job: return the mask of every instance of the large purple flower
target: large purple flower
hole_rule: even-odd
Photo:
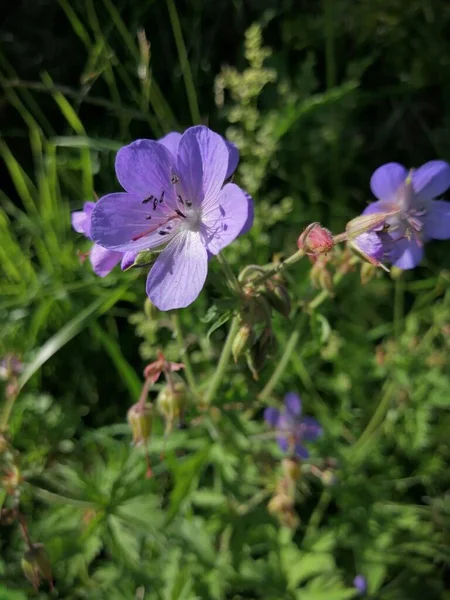
[[[433,199],[445,192],[450,186],[450,165],[443,161],[431,161],[417,169],[409,171],[403,166],[397,163],[388,163],[378,168],[373,174],[371,180],[371,188],[378,201],[371,204],[365,209],[364,214],[379,213],[395,213],[387,216],[386,223],[389,227],[389,236],[392,243],[389,249],[389,259],[396,266],[402,269],[411,269],[419,264],[423,256],[423,244],[432,239],[450,239],[450,203]]]
[[[203,125],[189,128],[183,135],[171,133],[158,142],[142,139],[122,148],[116,156],[116,175],[125,192],[109,194],[98,201],[92,215],[92,236],[95,242],[108,249],[118,252],[136,252],[165,246],[152,268],[147,279],[147,293],[151,301],[162,311],[188,306],[198,297],[207,276],[208,256],[217,254],[240,234],[248,230],[253,221],[253,207],[251,199],[235,184],[225,182],[232,174],[237,164],[237,149]]]
[[[322,433],[322,429],[318,422],[312,417],[301,417],[302,407],[300,396],[292,392],[285,395],[284,400],[285,408],[281,413],[278,409],[271,407],[266,408],[264,412],[264,417],[267,422],[277,430],[277,441],[282,451],[292,453],[301,458],[307,459],[309,455],[308,451],[302,444],[303,441],[315,441]]]
[[[89,253],[90,260],[94,272],[101,277],[108,275],[116,265],[124,259],[124,253],[108,250],[94,243]],[[85,202],[83,210],[72,212],[71,219],[73,229],[77,232],[82,234],[89,239],[91,239],[91,222],[92,214],[95,204],[94,202]]]

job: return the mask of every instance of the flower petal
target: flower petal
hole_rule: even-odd
[[[119,252],[112,251],[102,247],[97,244],[94,244],[90,253],[90,260],[94,273],[101,277],[104,277],[110,273],[117,264],[121,261],[123,254]]]
[[[369,204],[363,211],[362,215],[367,215],[379,213],[389,212],[390,208],[390,205],[386,202],[381,201],[377,201]]]
[[[444,161],[437,160],[428,162],[413,172],[412,177],[412,182],[414,190],[423,200],[431,200],[444,193],[450,186],[450,165]]]
[[[392,163],[388,163],[376,169],[371,178],[370,185],[373,194],[380,200],[388,202],[388,201],[392,200],[400,186],[404,183],[407,177],[408,173],[407,169],[403,165],[393,162]]]
[[[92,216],[91,234],[94,241],[109,249],[122,252],[143,250],[160,246],[171,238],[177,229],[178,221],[164,204],[158,204],[154,211],[152,203],[143,204],[141,199],[134,194],[120,193],[114,193],[101,198],[96,204]],[[166,236],[158,233],[163,229],[168,232]],[[172,215],[172,220],[168,219]]]
[[[253,223],[253,202],[250,196],[242,191],[236,184],[230,183],[225,185],[219,193],[218,200],[219,204],[213,207],[202,215],[202,233],[208,250],[213,254],[217,254],[243,232],[248,230]]]
[[[123,254],[123,257],[121,263],[121,269],[124,271],[130,268],[134,263],[138,254],[138,252],[132,251],[128,251]]]
[[[297,417],[301,414],[302,408],[301,399],[296,393],[290,392],[285,395],[284,400],[287,416],[293,418]]]
[[[277,409],[273,407],[267,407],[264,411],[264,420],[273,427],[276,427],[280,416],[280,411]]]
[[[304,459],[308,459],[309,457],[309,453],[307,449],[303,446],[300,444],[296,444],[295,447],[295,455],[300,458]]]
[[[424,233],[427,238],[441,240],[450,239],[450,202],[436,200],[431,203],[429,211],[424,220]]]
[[[76,232],[84,235],[89,238],[90,237],[91,221],[91,217],[95,202],[86,202],[84,206],[82,211],[76,211],[72,212],[71,217],[71,223],[73,228]]]
[[[207,252],[198,232],[184,231],[177,234],[158,257],[148,276],[147,283],[147,293],[150,299],[159,310],[169,310],[186,307],[196,299],[201,291],[207,276]]]
[[[419,245],[415,239],[410,240],[403,238],[393,242],[390,260],[391,260],[393,265],[401,269],[406,270],[416,267],[422,260],[424,252],[423,245]]]
[[[280,437],[277,437],[277,442],[280,448],[283,452],[288,452],[289,447],[289,443],[287,437],[282,436],[278,436]]]
[[[174,160],[174,164],[176,164],[178,149],[179,142],[183,134],[176,132],[170,132],[163,137],[156,141],[166,147],[172,155]]]
[[[308,441],[314,441],[322,435],[322,428],[316,419],[307,416],[302,418],[301,425],[301,435],[303,440]]]
[[[353,244],[364,254],[377,261],[382,260],[384,253],[384,249],[383,244],[379,236],[376,232],[366,232],[361,234],[353,240]]]
[[[237,147],[233,143],[228,141],[229,140],[224,139],[226,145],[229,153],[228,162],[227,173],[226,171],[225,179],[229,179],[233,174],[238,166],[239,160],[239,151]]]
[[[178,175],[181,180],[181,186],[186,197],[184,200],[198,206],[205,200],[208,202],[215,199],[225,180],[228,168],[229,156],[229,151],[222,137],[204,126],[195,126],[186,130],[180,141],[178,149]]]
[[[153,140],[140,139],[120,149],[117,154],[115,166],[117,178],[124,189],[128,192],[137,196],[142,200],[151,196],[160,199],[164,191],[164,201],[175,204],[176,198],[175,186],[171,183],[175,170],[174,160],[169,150],[159,143]]]

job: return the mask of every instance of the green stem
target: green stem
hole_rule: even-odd
[[[237,314],[232,320],[226,341],[222,349],[218,364],[204,399],[205,404],[210,404],[212,401],[220,385],[231,357],[232,345],[240,325],[240,318]]]
[[[404,313],[404,280],[401,274],[395,279],[394,304],[394,338],[398,341],[401,335],[402,322]]]
[[[175,335],[178,345],[179,354],[184,364],[184,369],[187,381],[192,391],[195,395],[197,386],[194,374],[184,340],[179,317],[178,312],[174,311],[171,315],[172,322],[174,329]]]
[[[174,0],[167,0],[167,5],[170,19],[180,62],[180,66],[184,79],[186,92],[192,120],[194,125],[201,123],[201,119],[199,109],[195,87],[184,41],[180,22]]]
[[[0,432],[5,432],[7,429],[10,416],[15,402],[18,396],[18,393],[13,393],[7,395],[3,409],[1,418],[0,423]]]
[[[300,318],[299,323],[292,333],[285,347],[284,351],[278,364],[272,375],[258,396],[259,400],[264,400],[268,398],[277,384],[285,370],[291,358],[292,353],[296,347],[306,322],[307,314],[303,313]]]
[[[312,537],[320,523],[331,500],[332,496],[330,489],[324,489],[316,506],[308,522],[307,528],[304,537],[305,541]]]
[[[362,450],[382,422],[389,407],[391,400],[392,394],[395,389],[395,382],[392,381],[386,384],[382,398],[377,408],[368,424],[359,438],[352,448],[352,453],[351,462],[358,462]]]
[[[236,295],[241,296],[241,288],[238,281],[235,276],[223,253],[219,253],[216,257],[224,272],[231,288]]]
[[[251,282],[252,286],[257,286],[277,274],[282,272],[287,268],[299,261],[304,255],[304,250],[300,249],[285,260],[279,263],[273,268],[269,269],[262,275]]]

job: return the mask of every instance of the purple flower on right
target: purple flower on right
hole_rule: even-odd
[[[302,405],[300,397],[296,394],[291,392],[285,395],[284,400],[284,410],[280,411],[273,407],[266,408],[264,412],[264,417],[266,421],[277,430],[277,440],[280,447],[283,452],[289,452],[302,459],[307,459],[309,456],[308,450],[303,446],[303,441],[315,441],[322,433],[322,429],[318,422],[312,417],[302,417]]]
[[[450,239],[450,203],[434,199],[446,191],[450,186],[450,166],[447,162],[436,160],[427,163],[417,169],[408,170],[400,163],[388,163],[380,167],[373,173],[370,184],[372,192],[379,199],[367,207],[362,214],[390,213],[386,218],[386,224],[389,228],[388,233],[378,234],[384,248],[383,255],[395,266],[404,270],[413,268],[421,262],[424,252],[423,247],[425,243],[433,239],[441,240]],[[377,257],[380,258],[381,253],[379,245],[375,244]]]
[[[365,595],[367,591],[367,582],[366,578],[362,575],[359,574],[354,578],[353,583],[354,586],[358,591],[360,595]]]

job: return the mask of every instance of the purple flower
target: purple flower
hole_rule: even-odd
[[[357,575],[354,579],[353,584],[354,586],[358,591],[360,595],[365,595],[365,594],[367,590],[367,583],[366,578],[362,575]]]
[[[450,239],[450,203],[433,199],[445,192],[450,186],[450,165],[443,161],[431,161],[417,169],[409,171],[403,166],[397,163],[388,163],[378,168],[373,174],[371,180],[371,188],[378,201],[371,204],[365,209],[364,215],[378,212],[395,213],[387,216],[386,223],[389,227],[389,237],[392,244],[389,250],[389,260],[396,266],[402,269],[411,269],[419,264],[423,256],[423,244],[432,239]]]
[[[124,253],[108,250],[97,244],[93,244],[89,254],[91,264],[95,273],[101,277],[107,276],[119,262],[125,258]],[[72,222],[72,226],[75,231],[82,234],[89,239],[91,239],[91,223],[92,213],[95,206],[95,202],[85,202],[83,210],[72,212],[71,218]],[[134,261],[135,255],[132,256]]]
[[[224,184],[236,168],[238,156],[236,148],[204,125],[188,128],[183,135],[171,133],[158,142],[151,140],[138,140],[119,150],[116,159],[116,172],[119,182],[126,191],[105,196],[96,204],[92,217],[92,239],[103,247],[118,252],[138,252],[164,246],[149,274],[147,281],[147,295],[159,310],[169,310],[188,306],[197,298],[206,280],[209,254],[216,255],[239,235],[249,229],[253,220],[253,202],[237,185],[230,183]]]
[[[285,395],[284,400],[285,408],[281,413],[278,409],[271,407],[266,408],[264,412],[264,418],[271,426],[277,429],[277,441],[282,451],[286,452],[290,452],[303,459],[307,459],[309,455],[308,451],[302,445],[302,441],[315,441],[322,433],[322,429],[318,422],[312,417],[301,417],[302,408],[300,396],[292,392]]]

